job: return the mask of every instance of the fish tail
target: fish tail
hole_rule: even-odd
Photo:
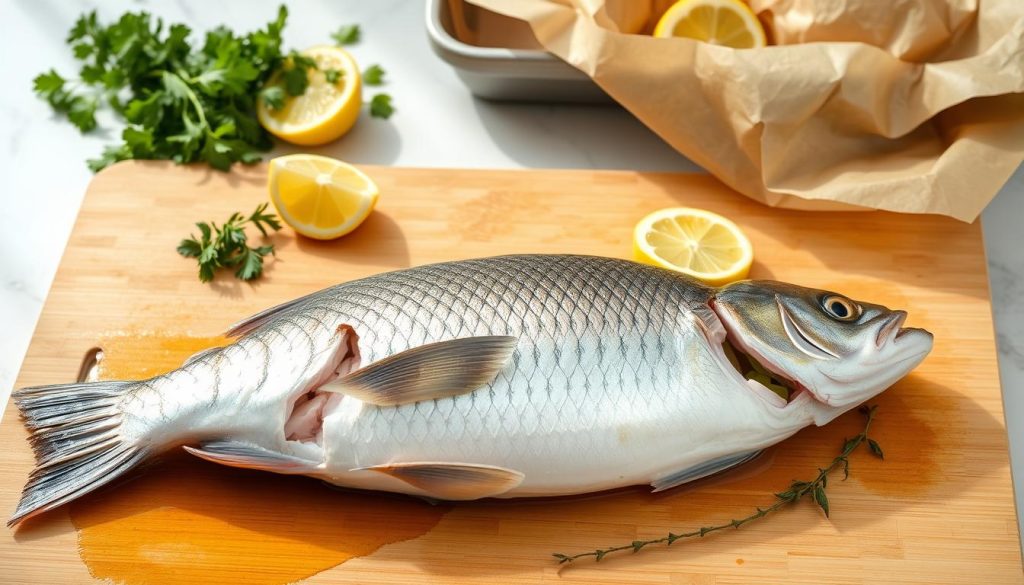
[[[148,450],[122,437],[120,401],[126,392],[138,383],[129,381],[104,381],[98,382],[63,384],[24,388],[14,392],[13,398],[30,433],[29,440],[35,453],[36,465],[24,487],[18,507],[7,523],[10,527],[30,517],[65,504],[116,479],[143,461],[148,456]]]

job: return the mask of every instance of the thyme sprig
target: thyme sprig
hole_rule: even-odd
[[[595,561],[599,561],[609,554],[622,551],[631,551],[635,553],[648,546],[658,544],[672,545],[677,540],[694,537],[703,537],[710,533],[730,528],[738,528],[747,523],[766,516],[806,497],[810,497],[822,510],[827,518],[831,512],[826,492],[829,474],[841,467],[844,481],[849,477],[849,456],[865,442],[870,452],[878,458],[884,458],[883,451],[876,441],[868,437],[869,432],[877,407],[864,405],[858,411],[866,417],[863,431],[855,437],[844,440],[840,454],[834,458],[828,466],[819,469],[816,477],[810,481],[793,481],[787,490],[775,494],[776,500],[774,504],[765,508],[757,507],[755,513],[740,519],[733,519],[726,523],[702,527],[693,531],[678,533],[669,532],[667,536],[648,540],[635,540],[629,544],[599,549],[571,555],[559,553],[552,553],[560,564],[570,563],[585,557],[593,557]]]

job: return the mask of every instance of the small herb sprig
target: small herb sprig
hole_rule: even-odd
[[[255,279],[262,274],[265,255],[274,253],[273,244],[249,248],[244,228],[245,224],[251,223],[264,237],[268,236],[268,229],[278,230],[282,227],[276,215],[266,212],[268,204],[263,202],[248,218],[237,212],[219,227],[215,222],[200,222],[196,224],[202,234],[198,240],[194,235],[182,240],[177,249],[180,255],[190,258],[196,258],[199,266],[199,279],[203,282],[210,282],[214,277],[217,270],[224,267],[236,268],[234,275],[244,281]]]
[[[387,119],[394,113],[395,109],[390,95],[386,93],[378,93],[373,95],[369,103],[369,112],[372,117]],[[339,46],[351,45],[361,42],[362,34],[359,25],[343,25],[331,36]],[[367,86],[380,86],[384,84],[386,72],[379,64],[372,64],[362,71],[362,81]],[[327,82],[334,83],[329,77]]]
[[[830,513],[829,502],[825,491],[827,487],[829,474],[841,468],[844,474],[843,481],[849,477],[849,457],[862,443],[867,443],[870,452],[878,458],[884,458],[883,451],[876,441],[867,437],[878,406],[865,406],[858,411],[866,417],[863,432],[850,439],[845,439],[840,454],[827,466],[818,470],[818,474],[812,481],[793,481],[787,490],[776,494],[776,502],[767,508],[756,508],[756,512],[744,518],[731,520],[726,523],[702,527],[693,531],[678,533],[670,532],[667,536],[648,540],[635,540],[630,544],[610,547],[571,555],[559,553],[552,553],[560,564],[571,563],[584,557],[593,557],[595,561],[599,561],[609,554],[622,551],[630,551],[636,553],[648,546],[658,544],[671,545],[678,540],[694,537],[703,537],[710,533],[730,528],[738,528],[745,524],[766,516],[806,497],[810,497],[822,510],[827,518]]]

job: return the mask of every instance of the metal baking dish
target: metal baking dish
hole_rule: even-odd
[[[495,100],[555,102],[610,102],[610,98],[586,75],[540,48],[526,48],[530,46],[539,47],[527,28],[524,34],[522,29],[526,24],[504,18],[459,0],[427,0],[426,25],[429,38],[434,52],[454,68],[458,76],[475,96]],[[512,44],[519,44],[522,48],[511,48],[503,46],[484,46],[461,39],[484,36],[491,42],[516,39]],[[478,25],[488,25],[490,35],[478,35]]]

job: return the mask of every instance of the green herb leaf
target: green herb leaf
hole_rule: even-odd
[[[281,229],[281,224],[276,215],[265,212],[269,204],[263,203],[257,207],[255,211],[246,220],[250,222],[265,236],[268,236],[267,227],[275,231]]]
[[[324,71],[324,76],[326,81],[331,84],[335,84],[339,81],[343,74],[343,71],[336,69],[328,69]]]
[[[275,110],[279,110],[284,107],[285,101],[285,91],[279,86],[273,85],[275,86],[268,86],[261,91],[261,96],[268,108]]]
[[[385,70],[377,64],[373,64],[365,69],[362,74],[362,79],[365,84],[369,86],[375,86],[382,85],[384,81]]]
[[[352,24],[350,25],[343,25],[335,32],[331,36],[338,45],[348,45],[358,43],[361,37],[361,32],[359,24]]]
[[[303,95],[309,83],[309,71],[318,69],[316,62],[311,58],[303,55],[295,51],[289,53],[287,60],[283,69],[282,78],[286,92],[291,96]]]
[[[373,95],[370,104],[370,112],[371,116],[379,118],[388,119],[394,113],[395,109],[392,105],[391,100],[391,96],[384,93]]]
[[[68,119],[83,132],[89,131],[95,128],[97,124],[95,117],[95,113],[97,106],[95,98],[90,97],[76,96],[71,99],[68,105],[66,112]]]
[[[288,95],[293,96],[302,95],[309,83],[306,71],[300,68],[290,67],[285,70],[282,77],[284,88]]]
[[[847,453],[852,452],[852,450],[856,448],[860,442],[859,438],[856,437],[852,439],[844,440],[844,444],[843,451]]]
[[[884,454],[881,447],[876,441],[872,439],[868,439],[868,443],[870,452],[874,455],[881,459],[884,459]]]
[[[63,89],[65,81],[53,68],[48,71],[40,74],[34,78],[33,83],[35,92],[45,99],[49,99],[50,95]]]
[[[235,276],[244,281],[251,280],[261,275],[263,270],[263,256],[258,253],[253,249],[245,249],[241,254],[243,259],[238,268],[235,272]]]
[[[52,69],[35,77],[33,81],[33,88],[37,95],[48,102],[55,111],[65,114],[72,123],[83,133],[96,128],[95,114],[97,103],[95,96],[77,95],[72,93],[66,89],[66,80]]]
[[[198,258],[202,250],[201,244],[193,238],[189,238],[187,239],[183,239],[179,244],[177,248],[178,253],[183,256],[186,257]]]
[[[817,486],[813,493],[815,502],[821,507],[826,517],[829,517],[830,512],[828,500],[823,486]]]

